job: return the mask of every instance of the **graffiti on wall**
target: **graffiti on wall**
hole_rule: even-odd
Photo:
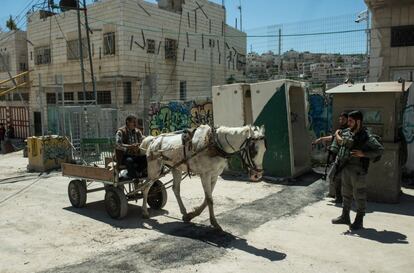
[[[332,131],[332,101],[330,98],[317,94],[313,94],[308,96],[309,106],[309,115],[308,113],[310,129],[314,134],[316,138],[330,134]]]
[[[403,131],[407,144],[411,144],[414,143],[414,105],[409,105],[404,109],[403,122]]]
[[[48,137],[43,139],[44,159],[45,161],[52,160],[56,163],[57,165],[59,161],[66,160],[70,158],[71,150],[67,139],[63,137]]]
[[[151,105],[149,113],[150,123],[149,127],[151,135],[158,135],[162,133],[172,132],[182,130],[188,128],[194,128],[202,124],[213,124],[213,108],[211,102],[198,103],[194,101],[190,101],[188,102],[170,102],[167,104],[156,103]]]

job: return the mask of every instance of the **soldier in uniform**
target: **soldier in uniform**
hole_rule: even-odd
[[[116,133],[116,151],[115,149],[116,162],[121,165],[124,164],[127,168],[129,178],[138,178],[140,175],[138,170],[146,170],[146,157],[139,154],[139,146],[142,141],[143,137],[142,133],[137,127],[137,117],[133,115],[129,115],[126,119],[126,125],[118,129]]]
[[[366,175],[368,171],[370,161],[374,160],[381,156],[384,149],[375,136],[369,133],[363,126],[363,114],[359,111],[354,111],[349,113],[348,118],[348,128],[342,131],[341,133],[337,132],[334,140],[330,148],[332,152],[337,155],[337,170],[340,172],[342,183],[343,210],[341,216],[332,220],[332,224],[345,224],[350,225],[351,230],[355,230],[363,228],[363,220],[366,208]],[[350,219],[350,211],[353,199],[355,200],[357,211],[356,217],[352,225]]]
[[[331,165],[331,168],[328,173],[334,172],[332,175],[329,175],[329,192],[328,197],[335,197],[335,203],[342,203],[341,184],[341,176],[335,173],[335,169]],[[338,122],[339,126],[335,133],[331,135],[318,138],[311,144],[315,145],[321,143],[327,144],[328,143],[332,143],[334,139],[336,134],[341,134],[341,131],[348,127],[348,112],[343,112],[339,115]],[[329,151],[327,162],[327,164],[330,164],[334,158],[332,158],[332,152]],[[327,169],[325,169],[325,177],[327,177]]]

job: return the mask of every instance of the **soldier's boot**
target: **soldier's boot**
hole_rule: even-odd
[[[332,219],[332,224],[344,224],[349,225],[351,224],[350,219],[350,211],[347,209],[343,209],[341,216],[338,217],[334,219]]]
[[[351,224],[350,229],[353,230],[358,230],[363,228],[363,223],[364,213],[360,213],[358,212],[353,223]]]

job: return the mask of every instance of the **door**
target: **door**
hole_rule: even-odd
[[[37,136],[41,136],[42,134],[42,125],[41,116],[41,112],[34,112],[34,135]]]

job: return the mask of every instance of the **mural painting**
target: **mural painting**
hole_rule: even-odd
[[[330,134],[332,131],[332,101],[330,98],[317,94],[313,94],[308,96],[309,106],[309,121],[310,129],[316,138]]]
[[[213,124],[213,110],[212,103],[208,101],[203,103],[198,103],[194,101],[187,102],[170,102],[167,104],[162,104],[158,103],[152,104],[149,112],[150,122],[150,134],[154,136],[163,133],[178,131],[188,128],[194,128],[202,124]]]

